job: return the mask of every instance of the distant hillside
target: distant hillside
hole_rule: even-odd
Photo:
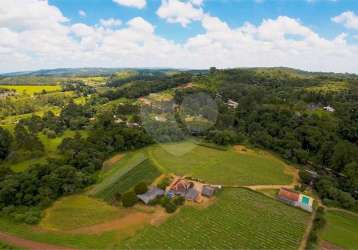
[[[55,76],[59,77],[82,76],[88,76],[101,75],[108,76],[114,73],[118,72],[127,71],[150,72],[159,72],[166,73],[176,71],[188,71],[182,69],[160,68],[103,68],[59,68],[57,69],[45,69],[36,71],[32,71],[14,72],[10,73],[0,74],[0,77],[17,77],[24,76],[22,77],[29,76]],[[192,72],[205,72],[202,70],[192,70]]]

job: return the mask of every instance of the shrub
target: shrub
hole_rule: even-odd
[[[147,184],[143,182],[138,183],[135,187],[134,190],[136,194],[142,194],[147,192],[148,190]]]
[[[160,205],[165,208],[165,207],[170,201],[169,197],[165,196],[163,196],[160,200]]]
[[[169,186],[170,182],[171,181],[169,177],[167,177],[163,178],[158,184],[157,187],[164,190]]]
[[[122,198],[122,194],[119,192],[118,191],[115,195],[115,201],[120,202]]]
[[[167,213],[174,213],[176,211],[177,207],[173,202],[169,202],[165,204],[165,209]]]
[[[182,206],[185,202],[185,198],[181,196],[177,196],[179,197],[174,198],[173,203],[177,206]]]
[[[135,205],[137,201],[136,193],[132,191],[129,192],[125,193],[124,193],[122,197],[122,203],[124,207],[131,207]]]

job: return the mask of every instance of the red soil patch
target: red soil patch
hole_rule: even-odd
[[[4,233],[0,232],[0,241],[6,242],[7,244],[21,248],[35,250],[75,250],[74,248],[70,248],[52,245],[23,239],[16,236],[14,236]]]
[[[116,155],[111,158],[107,160],[103,163],[103,170],[107,171],[108,170],[112,168],[113,166],[114,165],[121,160],[124,156],[124,154],[118,154]]]
[[[343,248],[337,246],[327,241],[323,241],[320,245],[319,249],[322,250],[343,250]]]

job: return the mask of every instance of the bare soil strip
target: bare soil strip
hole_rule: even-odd
[[[322,250],[343,250],[343,248],[337,246],[327,241],[324,241],[320,244],[319,249]]]
[[[107,160],[103,163],[103,170],[106,171],[110,170],[112,167],[124,157],[124,154],[117,154],[111,158]]]
[[[74,248],[70,248],[53,245],[42,243],[37,242],[29,240],[26,240],[6,233],[0,232],[0,241],[7,243],[7,244],[21,248],[35,250],[75,250]]]

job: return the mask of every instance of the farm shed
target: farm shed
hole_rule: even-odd
[[[202,195],[207,197],[211,197],[213,196],[215,192],[215,188],[208,185],[204,185],[202,189]]]
[[[193,188],[190,188],[185,195],[185,199],[191,201],[196,201],[198,198],[200,194],[201,193],[197,190]]]
[[[165,194],[164,190],[160,189],[156,187],[151,187],[146,193],[139,195],[137,195],[137,198],[144,202],[146,204],[147,204],[151,201],[157,198],[158,197],[163,196]]]
[[[294,206],[297,206],[299,201],[300,195],[299,193],[285,188],[281,188],[278,194],[278,199],[284,202]]]
[[[296,207],[299,207],[307,211],[311,212],[312,210],[313,202],[313,198],[310,197],[306,195],[284,188],[281,188],[278,195],[278,199],[286,203]]]

